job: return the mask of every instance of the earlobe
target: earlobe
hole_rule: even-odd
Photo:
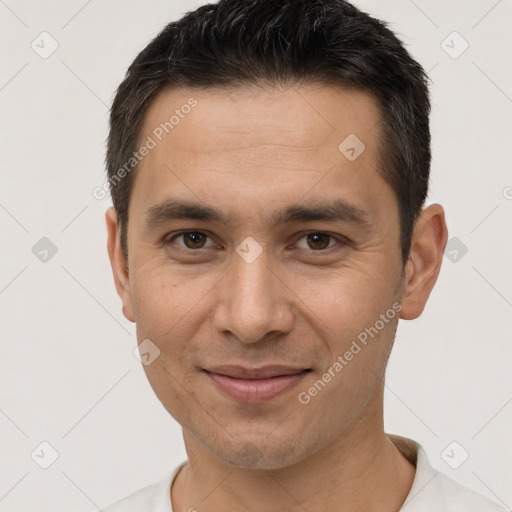
[[[120,226],[118,222],[117,213],[112,206],[106,212],[105,217],[108,236],[107,245],[108,253],[112,269],[116,290],[122,301],[122,308],[124,316],[130,321],[135,322],[131,292],[130,275],[126,258],[122,249],[120,238]]]
[[[424,309],[430,294],[437,280],[440,271],[448,235],[444,211],[441,205],[433,204],[423,210],[416,222],[412,239],[410,255],[406,265],[400,318],[408,320],[414,319],[420,316]]]

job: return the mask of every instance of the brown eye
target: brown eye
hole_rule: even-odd
[[[168,245],[174,243],[183,248],[192,250],[197,249],[201,249],[207,247],[206,243],[209,237],[205,233],[194,231],[190,231],[186,232],[181,232],[176,234],[169,239],[164,245]],[[183,243],[179,243],[176,241],[181,239]]]
[[[329,245],[330,240],[331,236],[323,233],[310,233],[307,237],[307,241],[311,249],[318,250],[326,249]]]
[[[324,232],[307,232],[296,242],[296,246],[301,250],[305,250],[311,252],[320,252],[324,251],[327,253],[331,250],[341,249],[346,246],[347,240],[341,235],[338,236]]]
[[[191,233],[186,233],[182,235],[186,246],[191,249],[197,249],[203,247],[207,236],[202,233],[196,232],[189,232]]]

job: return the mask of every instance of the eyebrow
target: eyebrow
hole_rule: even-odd
[[[371,224],[373,220],[372,216],[362,208],[343,199],[338,199],[331,202],[314,202],[303,205],[290,205],[271,213],[268,219],[268,224],[273,228],[281,224],[296,222],[324,221],[329,222],[341,222],[359,225]],[[169,199],[149,208],[144,215],[144,221],[147,228],[151,229],[174,220],[194,220],[206,222],[215,222],[229,226],[232,222],[227,215],[223,212],[201,203],[185,200]]]

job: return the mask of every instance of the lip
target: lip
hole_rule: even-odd
[[[248,368],[240,366],[230,365],[226,365],[204,370],[205,373],[219,389],[232,398],[240,402],[253,404],[265,402],[274,398],[289,390],[297,384],[311,369],[296,368],[278,365],[269,366],[257,368]]]

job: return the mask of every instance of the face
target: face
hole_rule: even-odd
[[[359,91],[309,85],[284,89],[242,88],[230,92],[218,90],[162,91],[147,111],[140,137],[141,146],[150,137],[155,143],[138,167],[130,200],[128,230],[128,260],[125,269],[114,212],[110,212],[111,257],[125,316],[136,323],[138,342],[145,341],[151,363],[144,367],[149,381],[165,408],[183,427],[185,437],[218,460],[241,467],[273,469],[288,466],[329,448],[338,439],[379,428],[379,412],[382,406],[381,379],[393,342],[404,290],[399,239],[399,217],[396,196],[379,174],[379,113],[374,97]],[[168,134],[161,126],[178,110]]]

